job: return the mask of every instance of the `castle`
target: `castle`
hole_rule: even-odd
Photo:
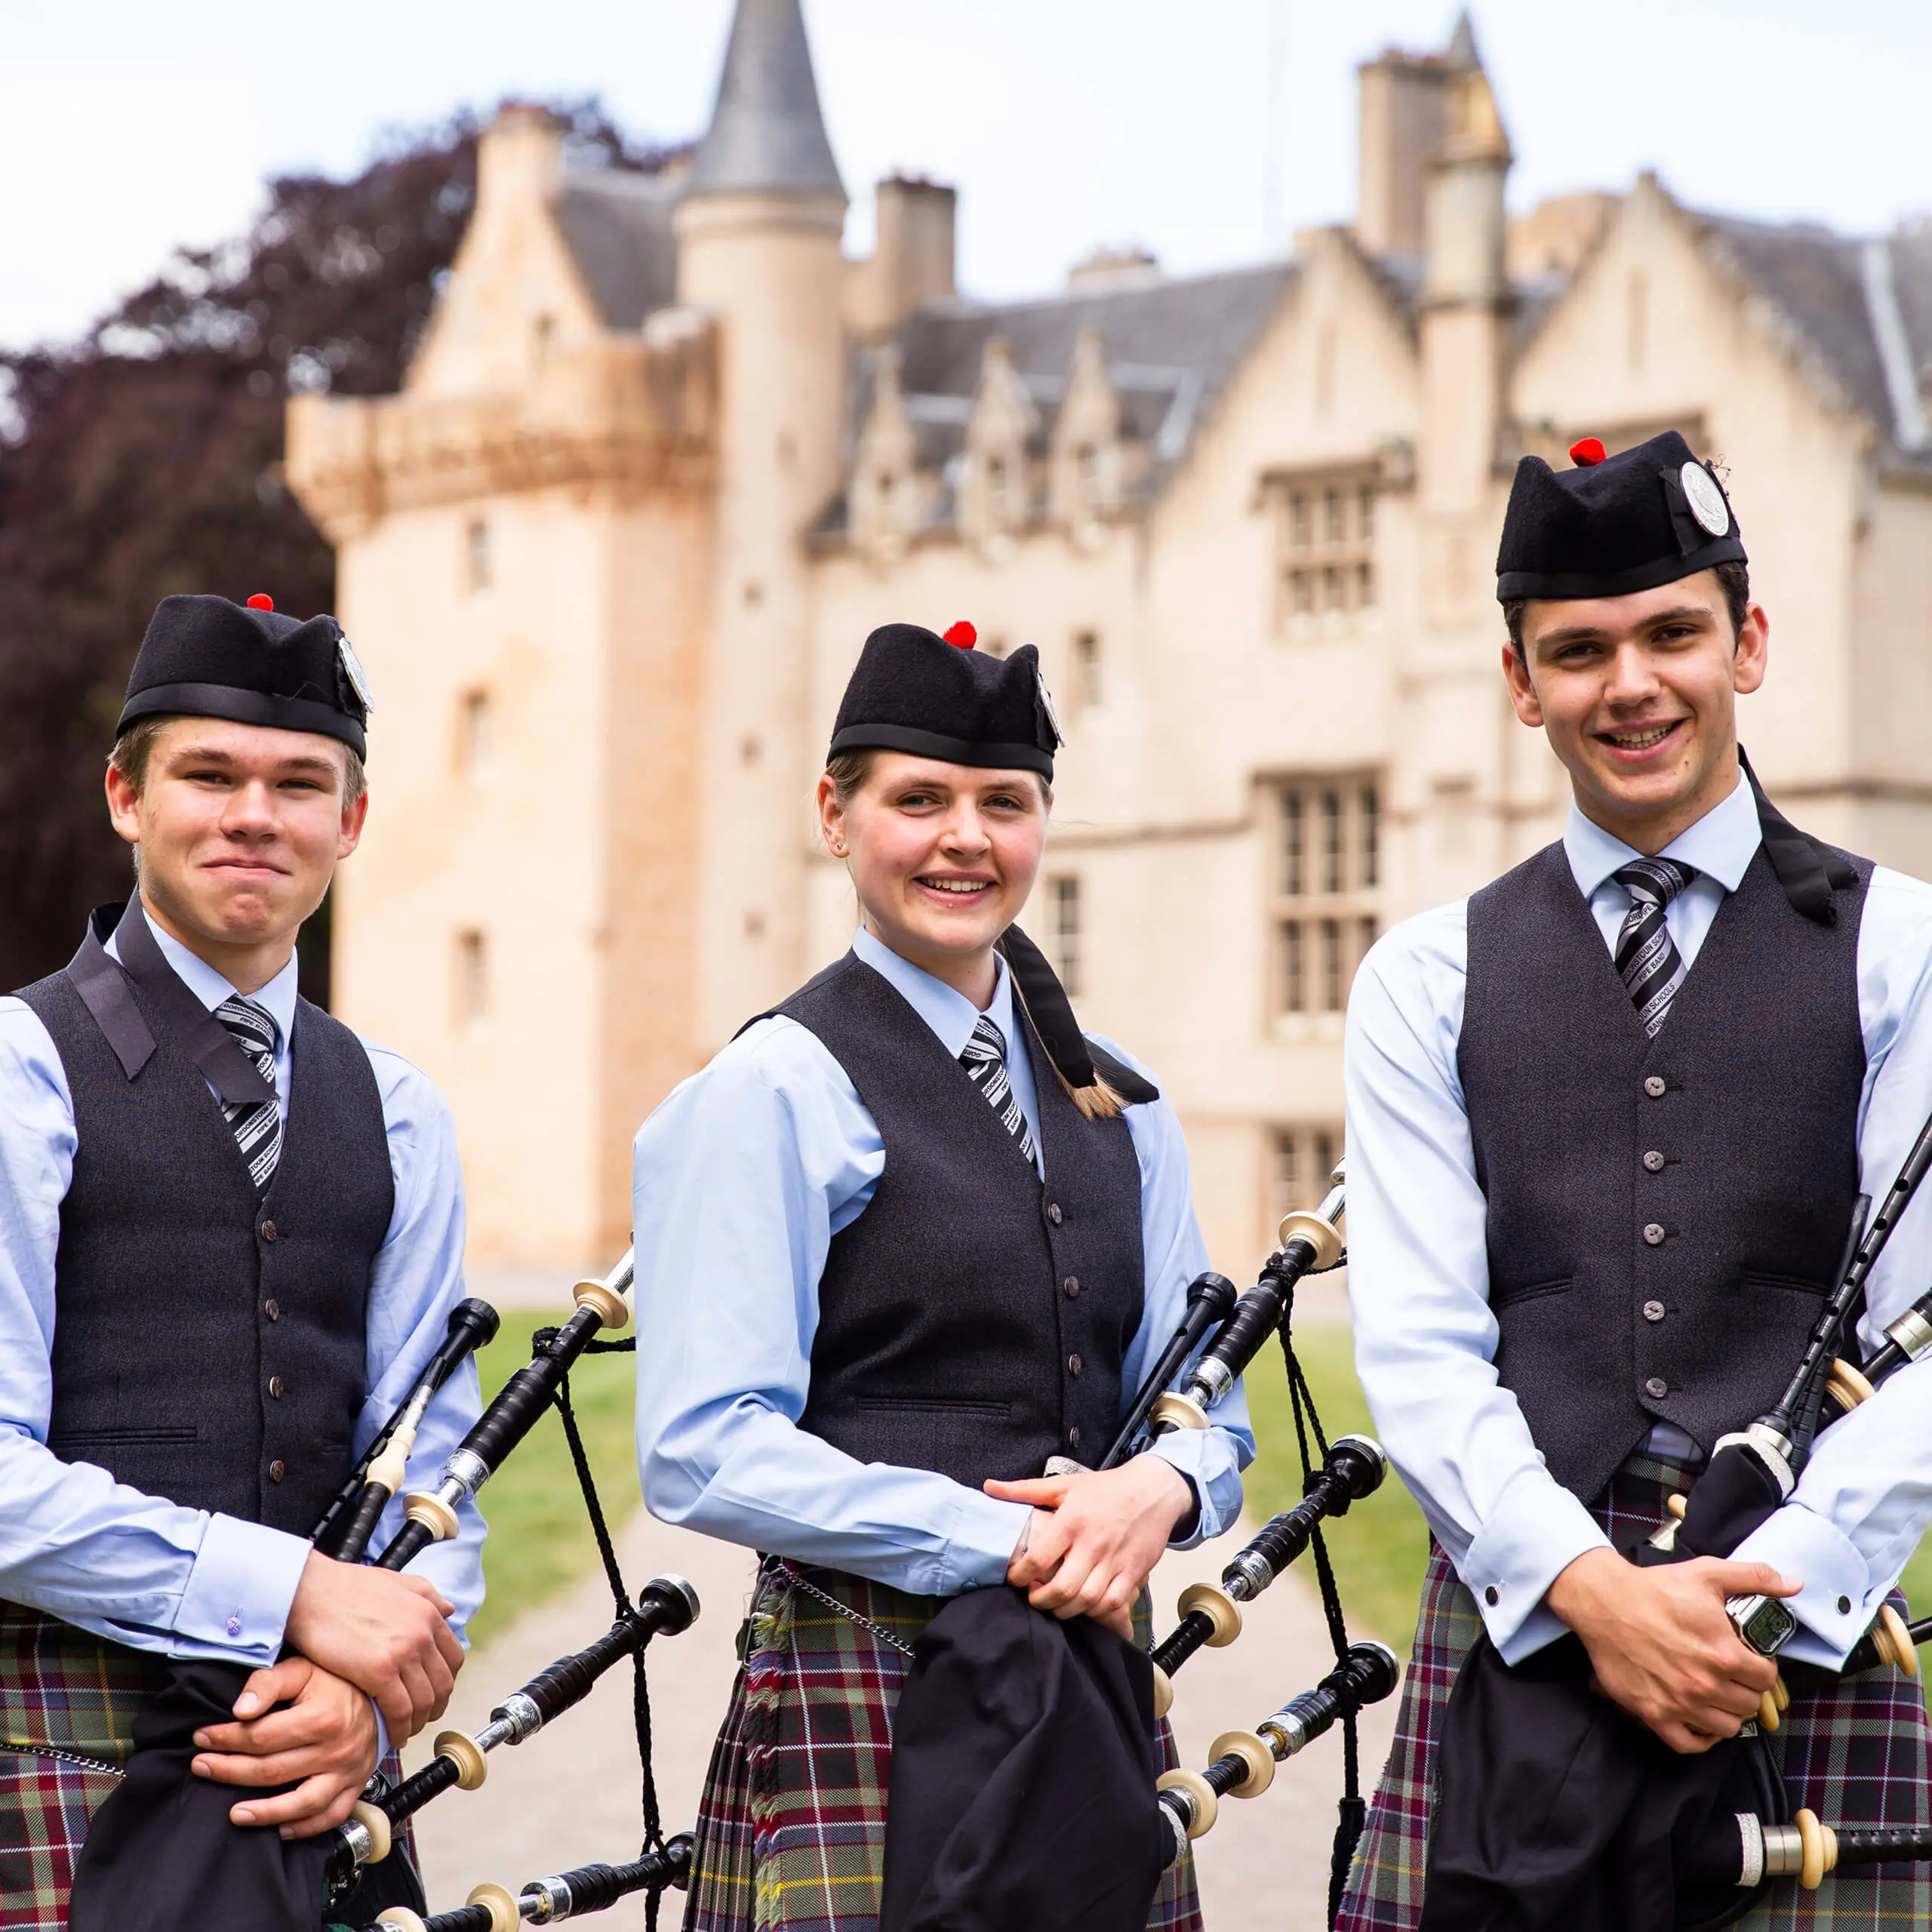
[[[1615,450],[1672,425],[1724,464],[1773,626],[1773,676],[1744,710],[1745,739],[1766,782],[1804,826],[1911,872],[1932,872],[1932,233],[1863,239],[1692,212],[1653,179],[1507,215],[1510,146],[1466,22],[1441,54],[1387,54],[1360,70],[1361,195],[1352,223],[1301,236],[1293,258],[1179,281],[1137,255],[1095,258],[1044,300],[987,307],[955,291],[952,189],[916,179],[878,183],[875,252],[842,254],[846,196],[820,113],[798,0],[739,0],[711,126],[686,163],[654,174],[574,171],[547,116],[509,107],[483,137],[475,216],[401,394],[291,403],[288,478],[339,553],[339,610],[375,685],[374,814],[338,886],[334,974],[339,1014],[420,1063],[453,1100],[465,1152],[474,1260],[566,1266],[608,1260],[628,1240],[630,1137],[667,1089],[847,943],[855,912],[844,874],[816,850],[809,801],[838,693],[865,634],[881,620],[974,621],[986,648],[1037,643],[1066,728],[1048,863],[1025,924],[1059,963],[1084,1019],[1150,1062],[1185,1120],[1216,1265],[1239,1275],[1339,1150],[1342,1011],[1356,961],[1388,922],[1474,888],[1555,835],[1567,792],[1542,741],[1515,724],[1500,678],[1492,558],[1514,460],[1593,432]]]

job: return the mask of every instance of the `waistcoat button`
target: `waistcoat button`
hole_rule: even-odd
[[[263,1241],[272,1243],[278,1238],[279,1232],[275,1223],[272,1220],[267,1220],[262,1223],[260,1232]]]
[[[1081,1432],[1078,1425],[1075,1424],[1069,1427],[1067,1438],[1069,1447],[1077,1449],[1080,1445]]]
[[[1081,1291],[1081,1284],[1077,1277],[1070,1275],[1064,1280],[1063,1285],[1065,1294],[1069,1298],[1077,1297]]]
[[[1081,1374],[1083,1367],[1082,1358],[1076,1352],[1070,1355],[1068,1361],[1068,1367],[1069,1375],[1077,1377]]]
[[[268,1386],[268,1392],[272,1398],[279,1399],[284,1395],[285,1386],[283,1378],[278,1375],[270,1377]]]
[[[278,1321],[280,1312],[278,1301],[272,1297],[264,1301],[263,1311],[267,1318],[271,1321]]]
[[[1666,1308],[1660,1300],[1650,1300],[1643,1303],[1642,1312],[1644,1319],[1653,1323],[1660,1322],[1666,1318]]]
[[[1644,1387],[1645,1395],[1653,1401],[1661,1401],[1669,1394],[1669,1386],[1664,1378],[1653,1377],[1646,1380]]]
[[[1643,1229],[1643,1238],[1646,1243],[1654,1247],[1662,1244],[1666,1238],[1666,1229],[1660,1224],[1654,1222],[1645,1225]]]
[[[1642,1157],[1642,1166],[1649,1172],[1654,1174],[1661,1171],[1666,1164],[1665,1157],[1660,1151],[1651,1150],[1645,1152]]]
[[[1058,1226],[1062,1224],[1063,1218],[1063,1212],[1058,1203],[1050,1203],[1046,1210],[1048,1219],[1053,1226]]]
[[[271,1481],[279,1483],[283,1481],[286,1472],[285,1463],[281,1459],[275,1459],[270,1463],[268,1472]]]
[[[1661,1097],[1666,1091],[1667,1083],[1663,1077],[1654,1075],[1646,1078],[1643,1084],[1644,1092],[1651,1097]]]

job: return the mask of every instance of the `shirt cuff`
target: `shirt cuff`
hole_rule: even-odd
[[[1488,1635],[1506,1663],[1515,1664],[1564,1634],[1566,1626],[1543,1603],[1550,1585],[1568,1564],[1589,1549],[1610,1546],[1607,1536],[1582,1503],[1540,1469],[1526,1472],[1509,1487],[1478,1532],[1457,1566],[1461,1579],[1473,1595]]]
[[[1804,1586],[1798,1595],[1784,1600],[1801,1625],[1786,1647],[1786,1654],[1801,1661],[1836,1668],[1868,1628],[1884,1601],[1890,1579],[1873,1580],[1867,1563],[1854,1544],[1828,1519],[1795,1501],[1780,1508],[1733,1552],[1733,1561],[1765,1563]]]
[[[977,1491],[962,1490],[958,1513],[942,1556],[940,1579],[934,1594],[949,1596],[974,1589],[1003,1583],[1014,1554],[1032,1513],[1029,1505],[998,1500]]]
[[[1146,1451],[1167,1462],[1188,1481],[1194,1500],[1193,1510],[1177,1523],[1168,1546],[1178,1549],[1190,1549],[1219,1536],[1238,1515],[1241,1506],[1240,1444],[1229,1432],[1212,1429],[1170,1430],[1155,1438]]]
[[[174,1625],[177,1655],[224,1655],[258,1667],[273,1663],[281,1650],[288,1616],[312,1546],[304,1539],[223,1515],[211,1515],[178,1608]]]

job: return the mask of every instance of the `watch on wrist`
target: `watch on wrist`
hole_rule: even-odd
[[[1783,1600],[1761,1594],[1727,1598],[1724,1607],[1740,1638],[1749,1647],[1766,1657],[1777,1655],[1798,1628],[1798,1619]]]

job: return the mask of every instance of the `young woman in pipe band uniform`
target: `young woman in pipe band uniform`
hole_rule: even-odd
[[[849,953],[740,1035],[647,1120],[635,1143],[639,1454],[645,1500],[654,1514],[762,1552],[739,1677],[707,1779],[686,1926],[700,1932],[771,1926],[866,1932],[878,1919],[892,1716],[913,1638],[944,1598],[1008,1580],[1057,1617],[1095,1616],[1125,1635],[1160,1554],[1217,1534],[1235,1520],[1252,1443],[1238,1389],[1208,1431],[1173,1435],[1116,1471],[1044,1476],[1050,1460],[1097,1463],[1142,1374],[1179,1320],[1187,1284],[1205,1268],[1178,1122],[1139,1066],[1104,1041],[1079,1041],[1070,1085],[998,943],[1028,897],[1044,854],[1057,728],[1030,646],[1002,660],[972,649],[971,632],[889,625],[869,638],[841,705],[817,800],[826,847],[851,872],[862,918]],[[1164,1882],[1149,1925],[1198,1925],[1192,1867],[1184,1861]],[[1049,974],[1034,1003],[1063,1000]]]

